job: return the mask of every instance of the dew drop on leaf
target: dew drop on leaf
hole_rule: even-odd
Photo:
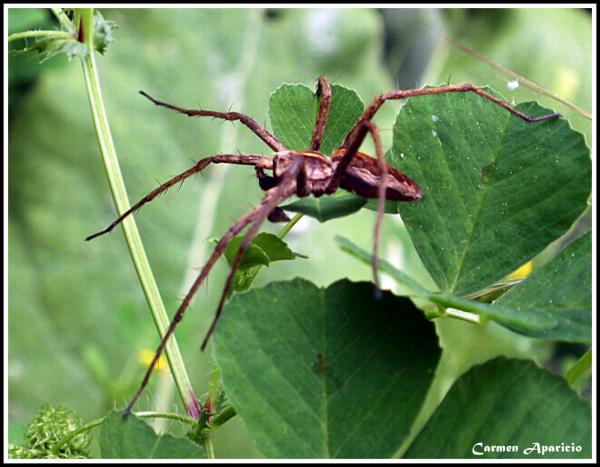
[[[513,90],[517,89],[519,87],[519,83],[518,79],[516,79],[508,81],[506,85],[508,89]]]

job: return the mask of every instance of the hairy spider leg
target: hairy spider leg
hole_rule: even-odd
[[[548,114],[538,117],[533,118],[521,112],[502,100],[492,95],[481,88],[469,83],[462,83],[460,84],[448,85],[437,87],[418,89],[392,91],[380,95],[374,98],[345,139],[342,148],[347,149],[349,148],[356,136],[362,123],[366,121],[370,121],[386,100],[395,100],[419,96],[459,92],[473,92],[490,101],[502,107],[516,116],[530,123],[559,118],[561,115],[557,113]]]
[[[206,116],[230,121],[234,121],[238,120],[247,127],[266,143],[270,147],[275,151],[279,151],[287,149],[276,137],[250,117],[244,114],[236,112],[221,112],[198,109],[189,109],[170,104],[156,99],[151,96],[144,91],[138,92],[156,105],[168,108],[192,117],[202,117]]]
[[[381,230],[386,198],[386,184],[388,171],[384,156],[383,148],[377,127],[372,121],[363,121],[359,126],[351,145],[346,150],[345,154],[339,162],[333,174],[327,189],[327,193],[333,193],[338,189],[342,177],[346,172],[353,158],[357,153],[367,134],[370,133],[375,143],[376,155],[380,173],[378,184],[378,191],[377,216],[374,234],[374,243],[372,259],[372,271],[376,288],[376,295],[380,296],[380,288],[378,270],[378,254]]]
[[[218,307],[208,331],[201,345],[202,352],[207,345],[210,338],[222,313],[225,301],[232,287],[235,274],[240,265],[244,255],[250,245],[250,243],[271,211],[276,208],[278,204],[292,195],[296,192],[296,183],[293,183],[301,172],[304,166],[304,160],[300,155],[294,163],[285,173],[282,177],[278,186],[268,191],[259,206],[260,210],[257,214],[254,222],[244,237],[235,258],[226,281]]]
[[[328,117],[332,95],[332,91],[328,81],[324,76],[320,76],[317,85],[316,94],[319,99],[319,108],[315,125],[311,141],[311,151],[319,151]]]
[[[259,166],[267,169],[272,168],[273,164],[272,159],[266,156],[250,155],[245,155],[220,154],[210,157],[204,158],[199,161],[192,167],[183,172],[164,183],[145,196],[128,210],[122,214],[110,225],[105,229],[89,236],[84,240],[88,241],[111,231],[124,220],[127,216],[141,208],[145,204],[149,202],[174,185],[185,180],[192,175],[198,173],[207,167],[211,163],[217,164],[222,163]]]
[[[321,75],[318,80],[316,94],[319,100],[319,108],[317,113],[317,117],[311,140],[311,151],[319,151],[328,117],[332,94],[331,88],[327,79]],[[303,164],[297,177],[297,194],[302,197],[309,195],[306,167]],[[276,177],[267,176],[262,168],[257,167],[256,172],[259,182],[260,187],[264,190],[271,188],[279,183]],[[276,206],[266,218],[272,222],[286,222],[290,220],[283,210]]]
[[[560,114],[554,113],[532,118],[523,113],[501,100],[480,88],[471,84],[463,83],[464,84],[449,85],[432,88],[417,89],[398,91],[393,91],[377,96],[371,103],[345,138],[341,148],[347,151],[338,164],[328,187],[328,193],[333,193],[339,186],[341,180],[352,160],[365,138],[367,131],[371,132],[376,146],[378,163],[383,174],[387,167],[384,159],[379,136],[375,126],[367,125],[385,101],[413,97],[454,92],[473,92],[504,108],[518,117],[530,123],[559,118]],[[377,259],[379,238],[385,198],[385,176],[381,176],[378,188],[378,213],[374,243],[374,249],[372,265],[375,282],[378,287],[377,272]]]
[[[266,192],[260,204],[239,218],[233,226],[229,228],[217,244],[211,255],[180,305],[170,323],[168,328],[155,352],[155,354],[147,370],[140,386],[129,403],[123,414],[124,417],[128,416],[139,397],[148,383],[151,375],[165,347],[168,340],[183,317],[185,312],[189,306],[194,295],[217,261],[234,237],[245,227],[254,221],[258,222],[257,229],[273,207],[290,195],[282,184]],[[211,326],[211,332],[216,322],[217,315]],[[232,268],[233,273],[236,271]]]

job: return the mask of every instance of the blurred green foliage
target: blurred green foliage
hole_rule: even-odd
[[[28,41],[20,41],[20,44],[11,44],[9,49],[12,53],[8,56],[9,102],[9,113],[19,107],[21,100],[31,89],[39,75],[48,69],[64,66],[67,62],[64,56],[56,60],[40,63],[40,57],[36,54],[15,53],[21,48],[26,45]],[[53,17],[49,10],[33,8],[9,8],[8,13],[8,33],[11,34],[28,30],[39,29],[50,29],[54,27]]]
[[[230,151],[270,153],[247,129],[224,122],[188,118],[158,109],[136,94],[141,88],[168,102],[214,110],[232,109],[249,114],[259,122],[267,122],[269,94],[284,82],[302,82],[312,87],[319,73],[358,92],[365,103],[406,75],[417,85],[462,81],[502,88],[509,78],[439,40],[444,32],[584,107],[591,107],[591,20],[581,10],[448,10],[282,9],[265,11],[254,9],[119,9],[101,11],[106,19],[117,21],[116,42],[98,59],[105,101],[131,201],[137,200],[161,182],[188,167],[201,156]],[[145,367],[137,359],[140,351],[156,347],[156,334],[120,232],[87,244],[84,237],[109,223],[116,217],[102,167],[79,64],[59,57],[38,66],[39,57],[15,56],[10,58],[9,233],[9,440],[19,442],[24,425],[43,402],[66,403],[88,420],[124,404],[141,378]],[[214,167],[138,212],[136,218],[166,306],[173,310],[211,248],[210,237],[219,235],[261,196],[252,173],[242,167]],[[369,280],[371,271],[337,249],[333,235],[341,232],[369,250],[375,213],[364,209],[354,215],[322,224],[305,220],[286,237],[292,249],[307,254],[311,260],[278,263],[258,274],[255,288],[277,279],[308,277],[322,287],[338,279]],[[436,323],[445,351],[428,406],[433,408],[450,383],[473,363],[500,354],[546,357],[550,347],[490,325],[477,327],[459,322]],[[176,334],[199,395],[207,387],[210,352],[200,354],[197,347],[217,301],[228,264],[221,260]],[[386,215],[381,255],[398,266],[427,278],[398,219]],[[217,457],[251,457],[260,456],[239,416],[222,427],[214,440]],[[9,9],[9,31],[54,27],[45,11]],[[397,23],[404,16],[425,14],[427,28],[415,28],[407,36],[387,34],[384,56],[384,24]],[[391,144],[391,131],[398,103],[390,103],[376,117],[387,149]],[[573,126],[590,137],[591,123],[544,98],[539,101],[569,117]],[[163,379],[155,377],[138,407],[151,406]],[[504,95],[517,101],[539,99],[522,86]],[[409,52],[420,60],[403,61]],[[169,425],[171,432],[181,432],[181,426]],[[171,395],[162,403],[172,408]]]

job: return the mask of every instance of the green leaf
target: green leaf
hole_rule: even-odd
[[[237,292],[241,292],[249,289],[256,276],[260,270],[261,266],[254,266],[249,268],[241,270],[236,271],[234,278],[233,286],[233,290]]]
[[[454,384],[436,411],[405,454],[405,458],[425,458],[530,459],[534,458],[555,459],[589,458],[591,454],[591,414],[590,405],[578,397],[562,378],[553,375],[531,362],[499,358],[473,368]],[[481,456],[475,455],[472,449],[482,453],[485,446],[517,446],[518,452],[487,452]],[[536,443],[545,448],[580,446],[580,452],[536,452]]]
[[[264,232],[259,234],[253,239],[252,244],[259,246],[268,256],[271,262],[285,260],[291,260],[299,257],[302,258],[308,258],[305,255],[295,252],[289,248],[286,242],[276,235]]]
[[[253,435],[260,450],[269,458],[383,458],[392,456],[407,435],[431,383],[440,354],[433,324],[425,319],[409,300],[384,292],[381,300],[375,300],[373,284],[339,281],[322,290],[303,278],[287,282],[272,283],[265,287],[234,296],[227,305],[215,334],[215,356],[223,377],[223,384],[230,401]]]
[[[591,160],[583,136],[572,130],[567,122],[561,119],[529,124],[489,101],[473,93],[458,93],[411,98],[399,113],[394,129],[394,143],[390,155],[391,163],[415,179],[424,191],[424,197],[419,201],[399,204],[400,212],[420,257],[441,290],[463,295],[480,290],[504,277],[537,254],[551,242],[566,232],[587,206],[591,183]],[[516,107],[527,115],[538,116],[551,112],[532,102]]]
[[[569,245],[562,253],[549,263],[534,272],[524,281],[500,297],[493,305],[519,309],[531,314],[547,313],[556,321],[556,325],[550,329],[538,332],[525,328],[509,327],[518,332],[540,338],[573,342],[591,343],[592,334],[592,300],[591,277],[592,270],[591,255],[591,233],[588,233]]]
[[[315,125],[319,102],[314,90],[303,84],[284,84],[272,93],[269,103],[269,112],[273,129],[276,135],[288,149],[297,150],[309,150],[312,135]],[[355,91],[338,84],[332,84],[332,100],[320,152],[330,156],[341,144],[346,136],[363,112],[364,106],[359,96]]]
[[[270,233],[262,232],[257,235],[251,242],[249,247],[242,259],[239,269],[244,269],[251,268],[258,265],[264,265],[268,266],[273,261],[292,260],[298,257],[306,258],[306,256],[292,251],[284,241],[276,235]],[[228,246],[224,254],[229,266],[232,265],[243,240],[244,236],[240,235],[235,237]]]
[[[251,242],[241,261],[239,269],[242,270],[253,267],[257,265],[269,265],[271,260],[266,252],[259,246]],[[245,236],[236,236],[228,246],[224,253],[227,262],[231,267],[235,259],[244,237]]]
[[[285,210],[304,213],[316,219],[322,223],[337,218],[346,216],[359,210],[367,203],[367,199],[343,190],[340,190],[332,195],[326,195],[318,198],[312,197],[301,198],[289,204],[280,207]]]
[[[17,52],[24,53],[24,52],[37,51],[42,57],[41,62],[44,62],[52,58],[62,54],[66,55],[69,61],[76,57],[85,58],[88,53],[88,49],[87,45],[74,39],[68,39],[49,37],[44,37],[44,38],[37,40],[26,48]]]
[[[252,241],[248,249],[244,255],[237,271],[234,277],[233,289],[236,291],[242,291],[247,290],[253,281],[261,266],[268,266],[272,261],[292,260],[299,257],[306,258],[306,256],[292,251],[283,240],[273,234],[263,232],[257,235]],[[229,265],[232,265],[243,240],[243,236],[236,236],[231,242],[226,249],[224,255]]]
[[[393,201],[386,201],[384,204],[384,214],[398,214],[398,204],[401,202]],[[369,210],[377,212],[378,210],[378,199],[368,199],[364,207]]]
[[[99,11],[95,10],[94,19],[94,47],[99,53],[104,54],[109,44],[115,42],[116,40],[113,36],[113,32],[118,26],[114,21],[106,20]]]
[[[283,84],[270,96],[269,111],[274,132],[288,149],[308,150],[316,120],[318,101],[314,91],[307,86],[299,84]],[[327,123],[320,151],[330,156],[341,144],[364,110],[363,104],[356,92],[338,84],[332,84],[332,100]],[[283,206],[283,209],[306,214],[317,219],[321,222],[348,215],[361,209],[367,203],[366,199],[340,189],[336,194],[318,198],[310,197],[303,198]]]
[[[272,127],[275,134],[287,148],[298,150],[309,150],[312,133],[315,124],[318,105],[318,100],[314,91],[304,84],[284,84],[271,94],[269,102],[269,113]]]
[[[179,438],[169,435],[157,436],[152,429],[143,421],[132,415],[124,419],[121,411],[113,411],[102,424],[99,440],[101,455],[102,459],[192,459],[205,458],[201,447],[186,438]]]

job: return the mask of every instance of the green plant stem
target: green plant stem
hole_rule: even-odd
[[[8,36],[8,42],[15,41],[15,40],[31,38],[40,37],[59,38],[70,39],[74,39],[72,34],[64,31],[42,30],[34,30],[32,31],[27,31],[15,33]]]
[[[221,426],[232,418],[237,414],[233,406],[229,405],[222,410],[212,421],[209,425],[210,429],[215,429]]]
[[[215,454],[213,445],[209,434],[204,434],[201,439],[202,446],[205,454],[208,459],[215,459]]]
[[[479,314],[467,312],[465,311],[452,308],[447,308],[445,311],[445,316],[448,317],[457,319],[476,324],[481,324],[481,317]]]
[[[565,377],[566,381],[572,386],[589,373],[591,369],[592,363],[592,350],[588,348],[588,351],[566,372]]]
[[[143,411],[141,412],[134,412],[134,415],[139,418],[161,418],[174,420],[182,422],[187,424],[194,425],[197,423],[197,420],[193,418],[173,413],[158,412],[148,411]]]
[[[54,15],[60,23],[63,28],[72,33],[76,32],[75,31],[75,27],[71,21],[65,13],[62,8],[51,8],[51,10]]]
[[[303,216],[305,214],[301,213],[297,213],[284,227],[280,232],[278,235],[280,239],[283,239],[296,224]]]
[[[121,214],[128,210],[130,206],[112,137],[102,97],[100,84],[93,47],[93,32],[84,30],[84,37],[90,51],[86,58],[82,60],[83,71],[93,119],[97,134],[100,149],[114,202],[118,213]],[[128,216],[122,223],[128,247],[137,273],[161,339],[167,331],[170,321],[161,298],[136,225],[133,216]],[[200,415],[200,409],[174,336],[173,335],[165,347],[165,352],[180,395],[189,414],[198,419]],[[92,9],[82,9],[82,24],[92,24],[87,11]]]
[[[77,10],[80,18],[80,27],[79,34],[83,28],[83,40],[88,46],[89,55],[93,55],[95,51],[93,46],[94,40],[93,19],[94,13],[93,8],[81,8]]]
[[[95,427],[101,425],[108,416],[108,414],[102,417],[86,424],[69,433],[53,447],[52,452],[58,454],[60,448],[71,440],[78,435]]]
[[[148,411],[144,412],[135,412],[134,415],[139,418],[161,418],[179,421],[194,426],[198,424],[198,420],[188,417],[173,413],[155,412]],[[214,459],[215,457],[212,442],[208,434],[203,434],[201,441],[202,447],[207,458]]]
[[[460,312],[454,311],[450,313],[446,313],[445,316],[459,319],[471,322],[483,323],[487,320],[485,304],[481,304],[478,302],[440,293],[435,293],[429,292],[429,295],[425,297],[433,302],[446,308],[451,308]],[[475,316],[471,317],[468,315],[474,315],[480,317],[477,322]]]

